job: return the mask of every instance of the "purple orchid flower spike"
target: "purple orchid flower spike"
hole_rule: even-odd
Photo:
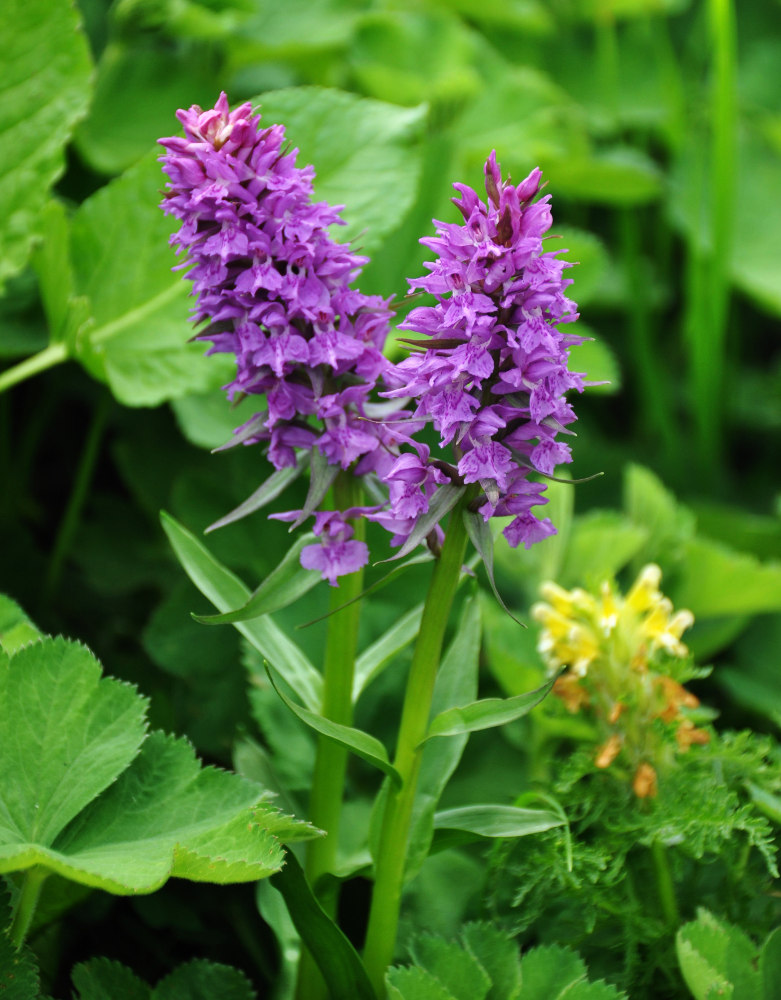
[[[285,151],[283,126],[263,127],[248,102],[231,111],[223,92],[213,109],[204,111],[198,106],[176,112],[186,135],[159,140],[167,151],[161,159],[169,179],[162,208],[184,223],[170,241],[187,256],[183,263],[197,299],[192,318],[196,324],[206,324],[197,337],[212,344],[208,353],[231,353],[237,360],[236,376],[226,388],[230,397],[265,395],[268,407],[236,432],[241,443],[268,442],[268,458],[277,469],[296,464],[296,450],[318,447],[330,462],[345,468],[379,446],[372,423],[360,419],[369,394],[388,363],[382,353],[390,316],[388,303],[379,296],[368,296],[350,287],[367,260],[331,238],[328,227],[341,221],[340,208],[312,201],[314,168],[295,166],[297,150]]]
[[[455,184],[459,196],[453,199],[464,218],[463,225],[436,222],[437,236],[420,240],[439,255],[436,261],[426,265],[430,273],[409,284],[434,296],[437,304],[415,307],[399,327],[430,339],[409,341],[421,350],[405,359],[383,378],[392,388],[382,395],[415,399],[414,416],[433,423],[444,445],[452,444],[455,462],[439,481],[479,484],[483,497],[478,509],[486,521],[494,516],[514,517],[503,532],[511,545],[530,545],[556,531],[550,520],[537,518],[530,509],[545,502],[543,485],[528,479],[532,470],[550,476],[557,464],[572,461],[568,445],[556,439],[577,417],[564,395],[571,389],[583,391],[583,376],[569,370],[569,348],[585,339],[559,329],[577,319],[576,305],[564,293],[571,281],[563,276],[570,264],[557,257],[563,251],[543,252],[543,237],[551,227],[550,195],[537,199],[542,171],[536,169],[516,187],[503,179],[493,151],[485,164],[486,202],[465,184]],[[418,510],[426,510],[436,488],[432,479],[425,480],[420,468],[428,461],[419,452],[386,474],[392,485],[389,518],[399,538],[399,524],[410,515],[410,484],[428,483],[417,495]]]

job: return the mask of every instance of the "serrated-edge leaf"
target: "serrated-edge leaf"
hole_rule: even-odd
[[[151,989],[148,984],[136,976],[134,972],[122,963],[103,957],[98,957],[76,965],[71,972],[72,983],[78,992],[74,1000],[105,1000],[109,997],[113,1000],[150,1000]]]
[[[391,967],[386,974],[387,1000],[456,1000],[452,993],[433,975],[426,970],[419,967]]]
[[[307,533],[296,540],[280,562],[253,593],[248,601],[240,608],[224,614],[207,616],[194,614],[193,618],[200,623],[210,625],[231,624],[251,620],[284,608],[313,588],[322,578],[320,571],[304,569],[300,564],[300,554],[305,547],[316,542],[315,536],[311,533]]]
[[[387,751],[380,741],[364,731],[335,722],[298,705],[286,696],[275,682],[268,663],[266,667],[270,682],[286,706],[303,722],[321,735],[344,747],[379,769],[392,780],[397,787],[401,787],[402,778],[390,762]]]
[[[43,633],[37,628],[18,603],[13,600],[5,594],[0,594],[0,647],[10,656],[27,644],[43,637]]]
[[[213,962],[207,959],[194,959],[184,964],[180,965],[170,974],[158,982],[151,994],[150,1000],[218,1000],[257,1000],[257,995],[245,973],[241,970],[229,965]]]
[[[533,691],[506,699],[492,698],[479,700],[465,706],[451,708],[437,715],[431,722],[424,742],[435,737],[450,736],[478,731],[502,725],[520,718],[525,715],[545,698],[554,685],[556,678],[552,677],[548,682]]]
[[[185,571],[197,588],[222,612],[228,612],[246,603],[250,597],[250,591],[238,577],[216,560],[206,547],[169,514],[161,512],[162,525],[171,544]],[[234,626],[262,656],[271,661],[284,679],[297,693],[307,708],[314,712],[320,708],[322,693],[322,677],[298,646],[283,633],[270,617],[265,616],[250,622],[237,622]]]
[[[340,929],[326,914],[315,898],[295,855],[289,853],[283,870],[271,877],[271,884],[283,895],[294,926],[316,961],[333,996],[349,998],[353,1000],[377,1000],[358,954]]]
[[[483,804],[454,808],[439,811],[434,814],[434,828],[461,831],[487,838],[513,838],[546,831],[564,825],[562,818],[553,811],[529,809],[499,804],[495,805]]]

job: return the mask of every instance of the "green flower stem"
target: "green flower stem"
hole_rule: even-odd
[[[0,393],[25,380],[45,370],[63,362],[69,357],[65,343],[52,343],[43,350],[6,370],[0,373]]]
[[[690,265],[690,294],[694,301],[689,305],[690,375],[693,406],[699,442],[695,451],[701,463],[700,474],[712,481],[721,464],[723,407],[719,401],[724,399],[725,346],[730,298],[730,265],[735,204],[737,159],[736,64],[736,38],[735,17],[732,0],[708,0],[712,59],[711,114],[712,127],[709,162],[705,179],[709,193],[707,213],[710,244],[707,248],[693,251],[694,259]]]
[[[439,665],[444,635],[466,550],[467,535],[462,512],[470,497],[468,492],[452,512],[443,548],[431,578],[406,689],[394,764],[402,779],[401,789],[389,788],[381,829],[375,869],[375,880],[367,932],[364,960],[369,978],[379,998],[385,996],[384,977],[394,953],[403,885],[409,831],[422,753],[421,745],[427,730],[435,681]]]
[[[309,810],[309,821],[327,834],[308,844],[305,872],[309,883],[326,912],[334,917],[339,895],[332,889],[327,893],[318,887],[318,881],[335,868],[348,750],[320,735],[318,742]],[[352,691],[361,605],[356,599],[363,591],[363,570],[341,578],[339,588],[332,588],[324,659],[322,716],[350,727],[353,721]],[[301,1000],[316,1000],[327,995],[324,982],[311,956],[305,949],[300,962],[296,996]],[[340,510],[361,505],[362,487],[351,472],[339,472],[333,489],[334,507]],[[363,541],[366,520],[359,518],[354,522],[354,538]],[[354,601],[342,610],[336,610],[349,601]]]
[[[48,873],[44,867],[34,866],[25,871],[20,892],[16,902],[14,915],[9,931],[10,940],[17,949],[21,948],[28,932],[36,909],[43,883],[47,877]]]
[[[677,928],[680,924],[680,916],[677,903],[674,885],[665,846],[656,839],[651,846],[651,852],[655,869],[659,896],[663,914],[669,926]]]

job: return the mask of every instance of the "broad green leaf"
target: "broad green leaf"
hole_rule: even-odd
[[[684,505],[678,503],[672,493],[665,488],[660,479],[648,469],[640,465],[630,464],[625,471],[623,489],[623,504],[625,512],[635,524],[648,530],[648,542],[638,557],[646,561],[656,560],[662,555],[679,554],[681,543],[693,535],[695,528],[694,517]]]
[[[661,195],[663,175],[653,160],[635,148],[625,147],[616,147],[586,157],[570,156],[550,161],[546,173],[554,190],[559,194],[575,200],[583,200],[607,205],[624,206],[646,203],[656,199]]]
[[[413,809],[406,866],[407,877],[411,877],[421,867],[429,852],[433,835],[435,809],[450,778],[458,765],[468,740],[468,734],[459,734],[447,740],[432,741],[424,747]],[[437,675],[432,702],[432,712],[436,714],[449,708],[455,703],[474,699],[477,693],[481,631],[480,602],[473,596],[465,601],[461,611],[458,629],[443,658]]]
[[[213,73],[216,53],[172,43],[168,40],[143,39],[136,36],[132,46],[113,41],[103,50],[98,66],[94,95],[89,114],[77,130],[75,139],[79,154],[93,170],[108,175],[120,174],[146,153],[158,137],[177,133],[180,128],[174,111],[196,104],[211,106],[217,96]]]
[[[481,837],[494,838],[514,838],[548,830],[564,825],[561,816],[549,810],[530,809],[504,805],[475,805],[442,810],[434,814],[434,827],[438,829],[462,831]]]
[[[303,569],[300,563],[300,556],[303,548],[316,542],[315,535],[307,533],[296,540],[294,544],[287,552],[279,564],[253,593],[248,601],[240,608],[225,614],[205,616],[201,615],[193,615],[196,621],[209,625],[229,624],[252,620],[285,607],[310,590],[322,579],[319,571]]]
[[[720,616],[747,615],[781,611],[781,562],[761,562],[752,556],[737,552],[708,539],[698,537],[685,542],[684,555],[675,586],[670,594],[676,606],[690,608],[696,618],[707,618]]]
[[[568,293],[581,307],[594,299],[611,264],[604,244],[594,233],[568,226],[562,226],[557,222],[555,229],[558,241],[546,244],[546,250],[561,247],[566,253],[565,259],[575,265],[566,271],[565,277],[574,281]],[[571,367],[575,370],[587,370],[590,379],[597,377],[579,360],[581,350],[572,348],[574,352]],[[576,329],[580,335],[584,335],[584,325],[580,321]]]
[[[243,425],[253,417],[258,410],[259,398],[251,394],[238,401],[228,402],[224,390],[217,389],[206,393],[194,393],[171,400],[171,405],[181,432],[187,440],[198,447],[213,450],[221,449],[227,444],[231,444],[239,436],[234,434],[235,429]]]
[[[363,89],[382,99],[408,105],[425,101],[435,104],[459,104],[480,91],[481,81],[477,69],[479,51],[475,38],[458,19],[440,11],[421,11],[409,10],[403,14],[378,12],[365,16],[349,52],[351,70]]]
[[[195,959],[179,967],[172,973],[159,982],[151,993],[150,1000],[230,1000],[256,1000],[256,994],[245,974],[239,969],[201,959]]]
[[[552,688],[556,678],[552,677],[545,684],[533,691],[510,698],[504,699],[496,698],[482,699],[460,707],[451,708],[439,714],[431,721],[425,741],[438,737],[448,737],[500,726],[522,717],[545,698]]]
[[[4,738],[0,743],[0,871],[13,871],[38,863],[71,821],[127,768],[145,738],[146,701],[129,685],[113,679],[101,679],[101,665],[83,645],[61,639],[46,638],[25,647],[0,666],[0,702],[4,707]]]
[[[76,291],[90,299],[94,323],[76,345],[79,358],[94,376],[108,383],[117,399],[129,406],[153,406],[167,400],[221,385],[231,377],[232,362],[225,357],[205,357],[203,343],[188,343],[191,335],[187,322],[190,283],[172,269],[177,260],[167,238],[178,226],[158,208],[164,178],[155,152],[85,201],[72,218],[71,241]]]
[[[272,877],[272,884],[283,896],[294,925],[316,962],[333,996],[343,996],[355,1000],[377,1000],[358,954],[340,929],[326,914],[315,898],[294,855],[289,852],[283,870]]]
[[[172,876],[218,883],[253,881],[280,869],[285,856],[273,831],[279,823],[283,828],[293,821],[281,817],[263,800],[265,791],[237,775],[200,766],[188,742],[156,732],[148,738],[134,762],[109,789],[78,816],[47,851],[40,851],[35,860],[71,880],[119,894],[153,892]]]
[[[346,748],[380,770],[389,777],[397,787],[401,787],[401,777],[390,762],[386,749],[381,742],[371,735],[356,728],[337,723],[298,705],[291,699],[275,684],[271,670],[267,668],[270,679],[280,697],[288,708],[305,724],[330,740]]]
[[[109,997],[113,1000],[151,1000],[151,988],[127,967],[117,962],[101,957],[77,965],[73,968],[71,976],[76,992],[74,1000],[105,1000]]]
[[[597,394],[604,395],[615,394],[621,389],[622,379],[618,361],[611,349],[603,340],[597,338],[585,324],[578,323],[574,330],[578,335],[593,337],[582,344],[570,347],[569,370],[584,372],[588,381],[604,383],[587,387],[588,395]]]
[[[781,250],[781,209],[773,193],[777,187],[781,161],[781,149],[759,133],[753,122],[745,121],[738,134],[736,191],[739,195],[739,210],[735,212],[729,268],[731,279],[740,289],[776,315],[781,314],[781,280],[775,263]],[[671,220],[698,252],[708,252],[711,244],[708,221],[709,179],[704,158],[708,140],[701,131],[691,130],[673,168],[671,196],[668,203]]]
[[[415,967],[391,967],[386,974],[387,1000],[458,1000],[435,976],[425,970]]]
[[[588,983],[586,966],[577,954],[569,948],[553,945],[533,948],[521,958],[522,1000],[620,1000],[627,996],[605,982]]]
[[[76,297],[74,290],[74,280],[71,262],[69,223],[64,205],[56,200],[50,200],[42,212],[40,218],[44,236],[33,253],[32,264],[37,276],[42,303],[48,322],[51,343],[62,343],[70,355],[91,320],[91,305],[86,297]]]
[[[163,512],[161,516],[163,527],[180,562],[195,586],[222,612],[227,612],[246,603],[251,596],[248,588],[232,573],[218,562],[201,542],[169,515]],[[239,622],[235,627],[274,667],[297,694],[309,710],[318,711],[321,703],[322,678],[302,651],[276,625],[271,618],[265,616],[250,622]]]
[[[423,609],[423,605],[417,605],[399,619],[377,640],[357,657],[355,664],[353,692],[353,702],[357,701],[362,692],[381,671],[388,662],[414,639],[418,632]]]
[[[421,165],[420,141],[425,119],[425,108],[403,108],[336,90],[302,87],[266,93],[259,98],[264,122],[285,124],[287,138],[299,150],[298,165],[313,164],[316,172],[315,198],[345,207],[344,216],[347,225],[335,230],[334,237],[342,243],[359,237],[359,248],[369,253],[379,246],[384,236],[397,228],[413,204],[419,181]]]
[[[700,908],[696,920],[682,926],[676,936],[676,949],[684,979],[696,1000],[712,1000],[722,996],[736,1000],[751,1000],[760,996],[761,979],[756,967],[758,949],[740,928],[720,920],[707,910]]]
[[[19,605],[5,594],[0,594],[0,646],[8,655],[12,655],[21,647],[26,644],[42,637],[42,633],[38,630]]]
[[[621,513],[613,511],[592,511],[576,519],[573,524],[568,548],[559,578],[563,587],[590,581],[597,583],[616,574],[638,554],[648,540],[648,530],[645,526],[634,523]]]
[[[768,937],[762,947],[759,958],[759,971],[762,981],[762,1000],[773,1000],[781,980],[781,928],[776,928]]]
[[[486,923],[468,923],[462,930],[461,936],[467,950],[476,958],[491,980],[491,988],[485,1000],[519,1000],[521,987],[520,960],[517,944],[493,925]]]
[[[411,953],[416,966],[424,969],[445,986],[456,1000],[485,1000],[491,984],[489,977],[476,958],[466,951],[456,943],[429,935],[421,935],[415,939],[411,949]]]
[[[65,169],[64,148],[76,123],[86,112],[90,97],[91,62],[86,39],[80,28],[76,8],[67,0],[5,0],[0,7],[0,36],[3,40],[3,72],[0,84],[0,217],[3,221],[0,237],[0,291],[6,279],[22,269],[39,228],[38,214],[48,199],[50,188]]]

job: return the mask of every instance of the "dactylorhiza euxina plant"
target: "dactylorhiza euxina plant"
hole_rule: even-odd
[[[311,482],[305,510],[273,515],[297,523],[313,513],[319,543],[302,549],[302,563],[333,583],[341,576],[346,608],[333,602],[324,657],[321,716],[351,733],[353,676],[357,639],[361,570],[369,556],[360,534],[365,519],[375,519],[391,532],[400,557],[425,541],[436,557],[406,686],[390,786],[378,822],[374,888],[365,949],[366,972],[378,997],[383,994],[385,972],[393,956],[412,814],[443,640],[470,536],[490,568],[491,517],[512,517],[504,532],[511,545],[529,545],[556,531],[550,521],[536,518],[530,509],[544,502],[544,486],[530,474],[550,475],[557,463],[571,461],[568,447],[555,439],[576,418],[564,394],[583,387],[582,377],[568,370],[569,348],[582,339],[558,329],[577,317],[558,252],[543,252],[543,238],[551,224],[549,196],[537,200],[541,171],[535,170],[519,186],[503,180],[493,152],[485,167],[487,202],[466,186],[456,184],[464,225],[438,224],[439,237],[422,241],[440,254],[429,275],[411,284],[435,296],[436,304],[413,309],[403,326],[428,338],[408,341],[417,352],[394,367],[381,354],[390,316],[388,301],[350,288],[365,260],[331,239],[327,227],[340,220],[338,210],[311,201],[313,170],[295,167],[296,151],[284,152],[282,126],[263,128],[246,103],[231,113],[224,93],[213,110],[178,111],[186,136],[160,140],[167,150],[162,162],[170,179],[163,208],[184,221],[172,242],[184,253],[197,302],[192,319],[205,325],[197,337],[236,357],[237,371],[227,393],[266,396],[266,408],[235,433],[236,442],[263,443],[276,470],[300,464],[303,454],[311,455]],[[321,728],[308,818],[329,835],[308,851],[306,874],[312,887],[329,883],[322,877],[333,871],[345,772],[345,742],[325,739]],[[303,955],[297,997],[308,1000],[322,997],[322,985],[307,954]],[[367,508],[354,485],[369,475],[385,490],[386,501]],[[431,422],[450,452],[436,453],[413,436]],[[333,482],[333,510],[316,510]],[[321,902],[335,915],[335,893]]]

